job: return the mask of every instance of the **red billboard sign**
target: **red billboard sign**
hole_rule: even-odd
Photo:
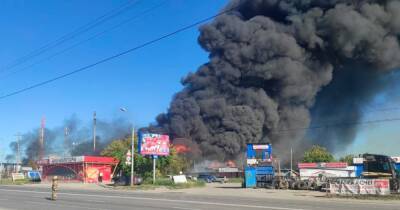
[[[169,137],[168,135],[152,134],[142,134],[141,140],[140,143],[140,154],[145,155],[152,155],[165,156],[169,155],[169,150],[170,144]]]
[[[345,162],[332,162],[330,163],[299,163],[298,166],[300,168],[345,168],[349,165]]]

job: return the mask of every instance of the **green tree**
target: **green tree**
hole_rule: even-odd
[[[116,158],[119,162],[115,171],[117,173],[121,170],[125,173],[127,173],[129,168],[125,163],[126,158],[126,154],[130,147],[130,142],[126,139],[122,139],[124,140],[115,140],[108,144],[101,153],[101,155]]]
[[[127,151],[131,148],[131,136],[121,140],[115,140],[108,144],[105,148],[101,153],[101,155],[106,156],[113,157],[119,160],[119,164],[117,165],[116,174],[122,170],[126,175],[130,175],[130,165],[125,165],[126,155]],[[157,158],[157,166],[156,171],[158,176],[165,175],[170,175],[177,174],[181,171],[186,171],[189,166],[189,162],[183,157],[177,154],[177,153],[172,147],[169,156],[161,157]],[[135,157],[134,164],[135,174],[139,174],[141,176],[145,179],[152,177],[152,161],[151,157],[145,157],[138,154],[137,147],[137,140],[135,137]]]
[[[347,155],[345,156],[340,158],[339,161],[341,162],[345,162],[349,165],[352,165],[353,163],[353,158],[356,156],[352,155]]]
[[[326,148],[316,145],[314,145],[308,150],[304,153],[303,162],[332,162],[334,161],[334,157],[333,156]]]

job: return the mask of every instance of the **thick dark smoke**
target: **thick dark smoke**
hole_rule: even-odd
[[[66,119],[62,125],[54,128],[45,128],[44,149],[44,157],[53,156],[63,156],[94,155],[98,155],[102,150],[110,141],[123,138],[128,135],[131,125],[126,119],[121,118],[117,118],[110,121],[105,121],[101,119],[97,119],[96,140],[97,144],[95,152],[93,149],[92,123],[84,124],[74,115],[71,117]],[[20,146],[23,163],[26,163],[30,160],[38,160],[40,155],[39,136],[39,128],[36,128],[31,131],[23,134],[21,137]],[[10,148],[15,155],[17,151],[17,146],[16,142],[10,142]],[[66,133],[65,128],[68,128]]]
[[[199,44],[209,53],[210,61],[183,79],[184,89],[175,95],[168,112],[157,117],[158,124],[152,128],[166,131],[174,138],[184,138],[196,143],[202,152],[202,156],[219,159],[231,159],[242,153],[246,143],[271,142],[280,153],[292,147],[297,148],[316,143],[326,146],[332,151],[344,147],[353,141],[357,128],[353,126],[341,127],[334,127],[316,132],[299,129],[308,127],[312,123],[325,124],[341,122],[359,122],[365,104],[371,101],[374,96],[386,87],[383,76],[400,66],[400,51],[398,38],[400,31],[400,2],[392,0],[237,0],[231,2],[226,8],[235,10],[217,18],[211,23],[200,28]]]

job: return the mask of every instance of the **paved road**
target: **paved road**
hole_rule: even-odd
[[[234,196],[220,196],[192,195],[176,192],[150,193],[107,190],[103,191],[83,190],[64,190],[59,193],[59,199],[55,201],[48,200],[50,195],[49,190],[43,189],[34,189],[30,187],[18,186],[0,186],[0,209],[43,210],[49,209],[64,210],[69,210],[73,209],[82,210],[94,210],[117,209],[126,210],[130,209],[147,210],[163,209],[170,210],[210,210],[215,209],[228,210],[250,209],[301,210],[339,210],[343,209],[360,210],[370,209],[385,210],[400,210],[400,202],[370,202],[351,200],[334,200],[317,198],[314,200],[307,199],[303,200],[292,200],[265,198],[250,198]]]

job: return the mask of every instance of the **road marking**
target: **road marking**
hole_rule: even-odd
[[[86,199],[86,201],[91,202],[101,203],[105,203],[105,201],[100,200],[96,200]]]
[[[213,202],[195,201],[191,200],[184,200],[166,199],[158,198],[136,197],[119,196],[103,195],[86,194],[68,193],[58,193],[58,195],[80,196],[93,197],[114,198],[124,199],[141,200],[159,201],[164,202],[185,203],[193,204],[206,205],[224,206],[235,207],[249,208],[262,209],[288,210],[304,210],[306,209],[294,208],[279,207],[271,206],[260,206],[256,205],[234,204],[225,203]],[[33,191],[25,190],[14,190],[0,189],[0,191],[18,192],[31,193],[36,193],[47,194],[48,192]]]
[[[26,203],[30,203],[34,204],[43,205],[43,204],[47,205],[60,206],[58,207],[64,206],[62,207],[66,206],[70,207],[74,209],[80,208],[81,209],[99,210],[108,210],[106,209],[95,208],[80,206],[68,204],[63,204],[65,205],[58,203],[59,204],[47,202],[30,201],[23,201]]]
[[[183,207],[169,207],[175,209],[188,210],[202,210],[200,209],[186,208]]]

